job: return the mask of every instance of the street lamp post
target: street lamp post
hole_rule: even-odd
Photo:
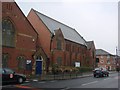
[[[119,73],[120,66],[119,61],[118,51],[119,51],[116,46],[116,69]]]

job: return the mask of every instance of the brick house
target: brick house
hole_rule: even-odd
[[[32,8],[27,17],[28,19],[31,23],[39,35],[38,36],[38,46],[39,48],[39,44],[46,54],[47,57],[49,61],[49,65],[56,64],[58,64],[60,66],[75,66],[76,61],[77,62],[81,65],[79,66],[88,66],[87,63],[87,54],[89,54],[87,50],[88,50],[86,42],[84,38],[74,29],[66,25],[43,14],[33,9]],[[89,48],[89,52],[93,51],[95,48],[92,41],[92,47]],[[94,61],[89,61],[92,62],[92,66]],[[93,60],[93,58],[91,59]],[[45,61],[44,59],[43,61]]]
[[[37,39],[38,34],[37,33],[33,27],[23,13],[19,7],[16,3],[17,2],[1,2],[2,4],[2,63],[2,67],[6,67],[11,68],[17,72],[23,73],[26,74],[30,74],[32,72],[33,64],[35,60],[33,56],[36,51],[36,47]]]
[[[120,56],[118,55],[113,56],[115,57],[116,65],[116,71],[118,67],[119,71],[120,69]]]
[[[115,56],[106,51],[102,49],[96,49],[96,58],[100,58],[99,59],[98,67],[103,67],[109,70],[115,70],[116,66]]]

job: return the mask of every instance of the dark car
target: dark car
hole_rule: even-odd
[[[103,77],[107,76],[108,78],[109,74],[110,73],[106,70],[108,69],[103,68],[95,68],[97,69],[93,70],[93,73],[94,77]]]
[[[11,69],[7,68],[0,68],[0,77],[2,80],[2,84],[7,83],[13,82],[22,83],[26,80],[26,76],[22,74],[19,74],[15,72]]]

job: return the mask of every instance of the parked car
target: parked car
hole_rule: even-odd
[[[107,76],[108,78],[109,74],[109,73],[106,68],[95,68],[93,71],[94,78],[95,77],[103,77]]]
[[[7,83],[15,82],[18,83],[22,83],[26,80],[26,76],[22,74],[19,74],[15,72],[11,69],[7,68],[0,68],[0,77],[2,80],[2,84]]]

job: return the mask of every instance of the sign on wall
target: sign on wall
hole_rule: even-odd
[[[30,64],[31,62],[31,60],[27,60],[26,63],[26,64]]]
[[[30,60],[26,60],[26,70],[32,70],[32,61]]]
[[[75,67],[80,67],[80,62],[75,62]]]

